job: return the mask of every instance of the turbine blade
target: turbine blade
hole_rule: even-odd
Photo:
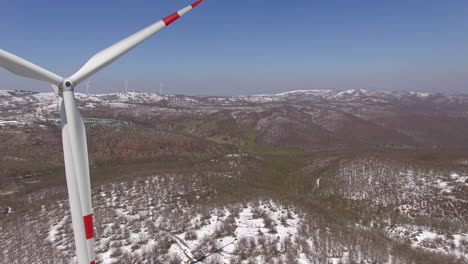
[[[63,150],[64,156],[66,175],[67,186],[69,198],[70,208],[72,219],[72,224],[73,228],[77,259],[79,264],[89,264],[90,260],[88,252],[88,247],[86,241],[85,228],[83,224],[83,217],[80,197],[74,163],[71,145],[70,133],[69,132],[70,128],[63,99],[61,97],[60,101],[62,133]]]
[[[6,51],[0,48],[0,67],[13,73],[17,75],[42,81],[44,81],[57,86],[60,86],[63,80],[63,78],[28,61]]]
[[[85,242],[87,246],[87,253],[89,257],[89,263],[93,263],[95,261],[94,240],[93,212],[92,208],[89,167],[87,145],[85,127],[80,114],[76,106],[74,94],[72,90],[64,90],[63,93],[64,106],[66,114],[68,129],[68,134],[76,179],[80,201],[82,217],[81,221],[85,236]]]
[[[141,43],[148,38],[155,34],[202,2],[204,0],[200,0],[172,14],[165,18],[154,23],[126,38],[99,52],[86,62],[82,68],[80,69],[70,77],[76,85],[88,78],[120,57]]]

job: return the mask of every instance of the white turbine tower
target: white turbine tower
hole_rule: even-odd
[[[78,263],[83,264],[95,264],[93,213],[91,202],[91,194],[87,146],[85,128],[83,121],[75,103],[74,87],[79,84],[123,55],[192,9],[204,0],[199,0],[188,6],[145,28],[99,52],[86,62],[82,68],[68,78],[64,78],[4,50],[0,49],[0,67],[18,75],[50,83],[55,92],[60,98],[63,149],[67,184]]]

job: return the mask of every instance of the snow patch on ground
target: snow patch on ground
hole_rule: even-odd
[[[392,237],[409,241],[413,247],[423,248],[423,249],[448,255],[453,255],[459,258],[468,258],[468,233],[463,233],[463,232],[451,234],[452,233],[444,233],[438,230],[431,228],[412,225],[402,225],[400,226],[389,227],[384,231]]]
[[[176,243],[171,246],[170,251],[172,254],[177,255],[185,263],[192,261],[196,258],[213,252],[215,250],[208,251],[204,249],[207,244],[215,244],[219,248],[224,246],[223,251],[219,255],[221,256],[223,263],[229,264],[231,258],[239,247],[239,240],[241,244],[250,239],[257,240],[261,237],[268,239],[274,239],[278,241],[277,247],[281,247],[280,242],[289,237],[290,238],[297,236],[297,229],[300,223],[300,219],[298,215],[272,201],[262,202],[258,207],[251,204],[244,207],[237,215],[233,212],[227,209],[213,211],[208,219],[201,215],[194,217],[192,223],[192,228],[190,232],[196,234],[196,239],[187,239],[188,232],[175,235],[175,239]],[[224,234],[222,231],[222,225],[231,217],[235,217],[235,230],[230,234]],[[267,227],[265,223],[265,217],[272,223]],[[261,264],[261,258],[259,260]]]

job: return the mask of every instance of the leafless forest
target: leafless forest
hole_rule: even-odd
[[[96,240],[97,263],[189,263],[211,253],[204,263],[468,263],[468,96],[464,95],[349,90],[345,91],[299,91],[273,95],[237,97],[195,97],[134,93],[98,95],[77,95],[79,106],[85,117],[90,158]],[[65,181],[57,101],[53,94],[0,90],[0,237],[0,263],[74,263],[74,248]]]

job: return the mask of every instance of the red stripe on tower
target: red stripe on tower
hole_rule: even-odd
[[[95,261],[91,261],[90,264],[95,264]]]
[[[172,14],[163,19],[163,21],[166,25],[167,26],[180,17],[180,15],[176,12]]]
[[[85,230],[86,239],[90,239],[94,237],[93,219],[93,215],[91,214],[89,215],[83,217],[83,218]]]
[[[198,5],[202,2],[204,1],[202,0],[198,0],[200,1],[194,2],[195,3],[191,4],[192,8],[196,7]]]

